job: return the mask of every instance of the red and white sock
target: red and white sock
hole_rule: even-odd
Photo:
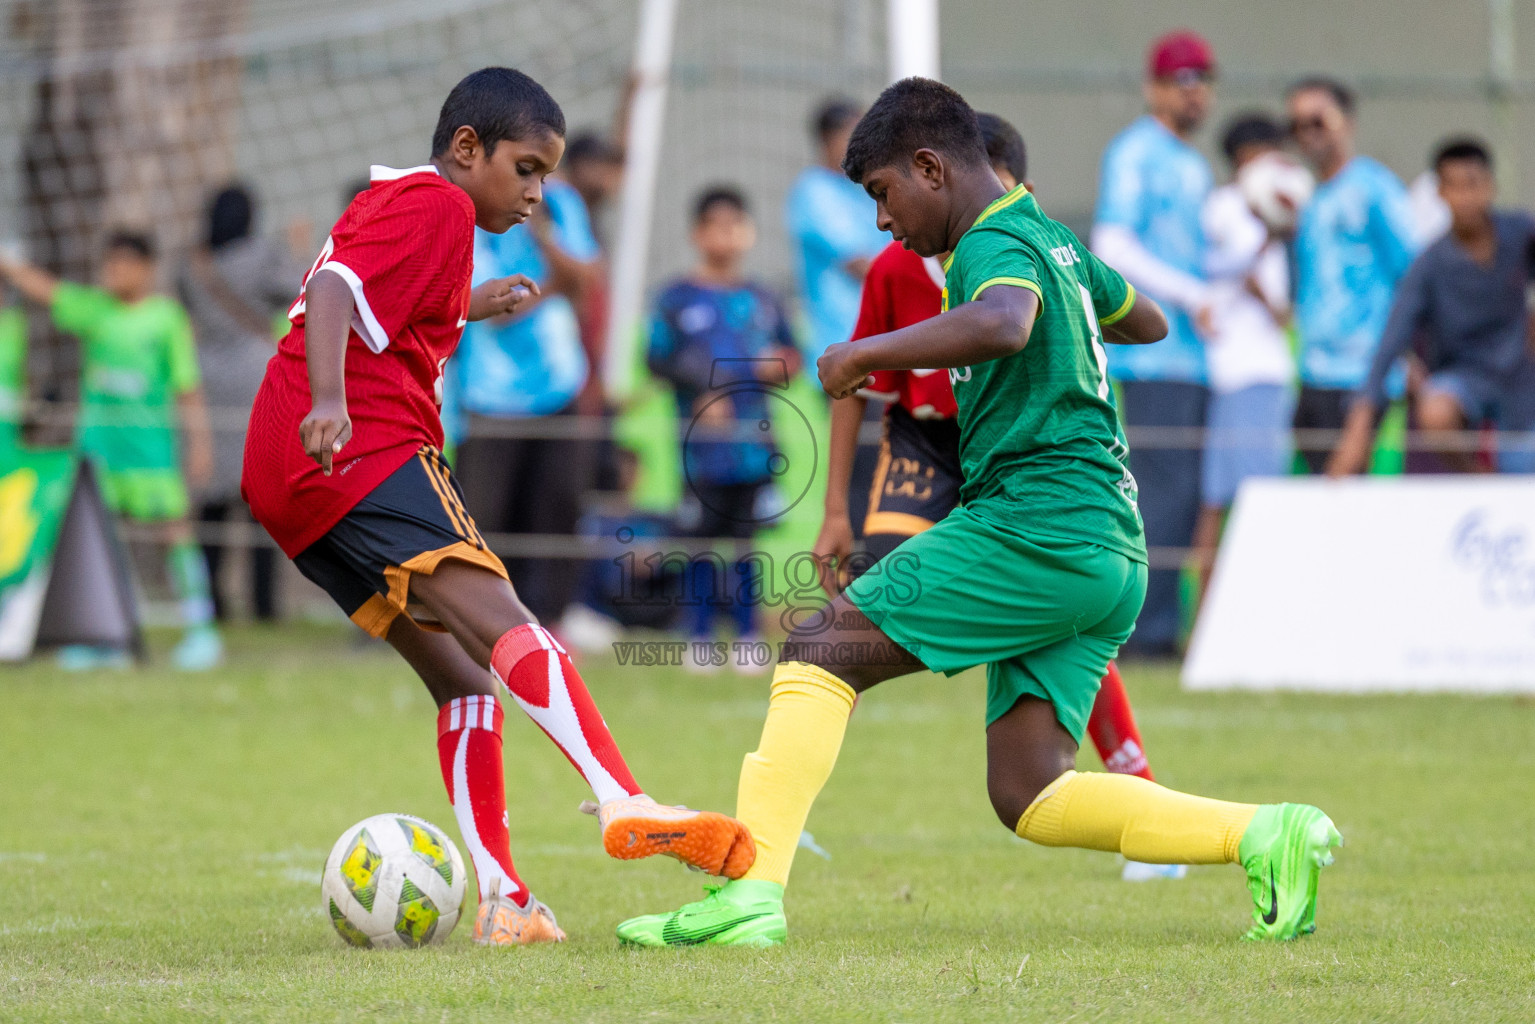
[[[1111,661],[1101,683],[1088,723],[1087,729],[1107,772],[1131,775],[1154,781],[1124,685],[1116,664]]]
[[[541,625],[525,624],[508,631],[496,643],[491,656],[491,669],[528,716],[552,739],[587,781],[599,803],[640,794],[642,789],[636,783],[583,682],[562,646]]]
[[[516,872],[511,859],[504,782],[502,729],[504,713],[497,699],[487,694],[458,698],[441,707],[438,718],[438,746],[440,765],[449,798],[476,872],[481,898],[491,894],[491,887],[499,879],[496,894],[510,898],[520,906],[526,906],[531,895]]]

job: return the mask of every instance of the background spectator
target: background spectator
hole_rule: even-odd
[[[286,244],[253,233],[256,214],[254,199],[242,185],[231,185],[218,192],[209,203],[207,232],[201,245],[192,251],[178,275],[177,290],[192,320],[205,397],[221,415],[213,431],[213,458],[211,478],[199,493],[198,518],[205,522],[224,522],[233,513],[245,518],[240,486],[246,428],[243,412],[251,406],[275,346],[274,321],[292,301],[304,272]],[[251,549],[252,608],[256,619],[275,619],[276,550],[265,545]],[[203,545],[217,617],[226,618],[226,604],[222,592],[223,544],[211,543]]]
[[[808,332],[804,345],[805,365],[813,375],[815,361],[830,344],[848,341],[857,317],[861,285],[869,265],[889,238],[875,224],[875,202],[842,172],[841,163],[853,128],[862,112],[850,99],[834,98],[823,102],[812,122],[820,161],[801,172],[787,196],[786,215],[794,255],[796,276]]]
[[[606,227],[607,211],[622,185],[624,162],[623,147],[597,131],[584,131],[570,138],[558,173],[576,190],[585,204],[592,233],[599,246],[598,258],[587,274],[575,309],[581,342],[590,369],[585,385],[577,396],[573,407],[580,416],[607,416],[611,412],[605,394],[601,369],[606,355],[610,301]],[[615,489],[621,484],[616,448],[608,437],[594,442],[596,449],[592,469],[592,485],[601,490]]]
[[[98,287],[58,280],[43,270],[18,262],[0,259],[0,272],[29,300],[48,308],[56,326],[80,338],[82,351],[81,405],[75,444],[95,464],[106,504],[128,520],[153,527],[166,550],[166,568],[180,607],[185,633],[172,658],[178,669],[208,670],[222,662],[222,642],[214,623],[206,563],[190,529],[187,480],[199,488],[211,478],[213,457],[191,326],[184,309],[172,298],[153,292],[157,269],[154,245],[146,234],[118,230],[107,238]],[[59,661],[64,668],[82,670],[127,663],[127,652],[79,646],[61,648]],[[184,453],[188,473],[183,477],[179,459]],[[178,413],[185,447],[178,444]]]
[[[474,257],[474,284],[522,272],[540,284],[542,295],[527,313],[467,325],[451,375],[458,422],[449,427],[463,437],[455,462],[469,511],[483,532],[573,535],[592,472],[594,442],[574,437],[507,437],[509,427],[533,418],[546,418],[574,431],[575,404],[592,371],[582,345],[575,311],[599,253],[584,203],[572,185],[550,178],[531,220],[498,236],[477,229]],[[571,559],[518,558],[506,563],[524,603],[545,623],[556,623],[575,592],[581,564]]]
[[[1202,505],[1195,543],[1201,571],[1201,594],[1212,568],[1224,518],[1242,481],[1248,477],[1284,475],[1290,462],[1289,424],[1292,413],[1291,383],[1295,372],[1284,324],[1288,319],[1289,291],[1288,259],[1283,244],[1271,238],[1267,226],[1253,213],[1234,178],[1246,163],[1281,147],[1285,134],[1274,120],[1263,114],[1247,114],[1232,121],[1221,138],[1233,180],[1210,194],[1201,217],[1206,246],[1205,269],[1211,297],[1206,354],[1211,393],[1201,486]]]
[[[1290,132],[1319,180],[1312,200],[1300,213],[1295,240],[1295,321],[1299,339],[1300,389],[1294,421],[1297,430],[1340,430],[1355,392],[1363,384],[1390,311],[1393,290],[1415,253],[1414,228],[1407,192],[1397,177],[1379,162],[1355,152],[1355,98],[1351,90],[1331,78],[1314,77],[1293,84],[1286,95]],[[1300,449],[1311,473],[1323,471],[1331,447],[1301,444]]]
[[[577,529],[582,538],[611,545],[614,540],[629,546],[618,558],[605,553],[584,563],[575,603],[567,607],[559,628],[564,642],[578,650],[595,654],[610,649],[627,628],[666,630],[673,628],[679,613],[677,595],[683,593],[682,567],[676,559],[648,557],[653,553],[667,554],[648,542],[675,536],[676,527],[673,515],[642,511],[635,507],[634,492],[640,466],[634,451],[615,447],[616,486],[589,503]]]
[[[1206,119],[1213,100],[1214,56],[1209,44],[1194,32],[1175,32],[1157,39],[1149,49],[1144,94],[1149,111],[1112,140],[1103,157],[1098,205],[1091,239],[1093,251],[1163,306],[1169,320],[1169,335],[1154,346],[1108,346],[1108,368],[1121,387],[1123,420],[1132,430],[1132,470],[1136,478],[1148,547],[1185,548],[1191,545],[1199,510],[1200,452],[1196,444],[1165,447],[1135,441],[1133,427],[1200,428],[1206,424],[1206,360],[1194,325],[1210,305],[1210,288],[1201,277],[1204,252],[1200,213],[1213,181],[1208,163],[1190,142]],[[1126,654],[1169,655],[1175,652],[1181,625],[1178,570],[1164,567],[1150,570],[1146,601]]]
[[[1349,412],[1345,434],[1327,471],[1335,477],[1361,471],[1368,456],[1374,422],[1387,400],[1387,377],[1392,367],[1423,337],[1422,356],[1428,375],[1416,402],[1417,425],[1426,432],[1453,432],[1490,422],[1500,430],[1525,433],[1535,430],[1535,366],[1530,353],[1526,293],[1535,220],[1528,212],[1495,210],[1496,190],[1490,151],[1477,140],[1458,139],[1441,146],[1433,159],[1441,194],[1451,213],[1451,229],[1415,259],[1398,286],[1387,324],[1364,385]],[[1535,472],[1535,459],[1526,436],[1499,454],[1498,467],[1509,472]],[[1449,449],[1442,456],[1451,467],[1465,472],[1476,467],[1472,452]]]
[[[680,418],[690,425],[683,457],[688,488],[681,526],[695,536],[749,541],[765,517],[759,510],[764,488],[771,486],[776,448],[769,430],[771,414],[762,388],[732,386],[759,380],[782,385],[798,362],[792,336],[777,298],[744,276],[744,262],[757,237],[744,197],[735,187],[717,186],[704,191],[696,202],[692,238],[699,260],[691,274],[665,287],[657,298],[650,334],[650,364],[653,371],[673,384]],[[734,549],[728,559],[713,550],[700,553],[693,563],[687,600],[691,613],[690,631],[694,640],[713,640],[716,611],[729,609],[741,640],[757,639],[756,602],[745,598],[752,566],[740,560],[746,551]],[[694,656],[700,648],[690,644],[687,668],[711,672],[715,666]]]
[[[0,327],[0,456],[15,449],[20,444],[26,391],[27,325],[25,315],[20,308],[9,304],[6,297],[0,296]]]
[[[608,206],[621,189],[624,170],[624,152],[620,145],[600,132],[584,131],[574,134],[569,140],[559,170],[559,175],[577,191],[586,205],[595,236],[605,244],[605,216]]]

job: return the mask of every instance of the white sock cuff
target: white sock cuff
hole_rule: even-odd
[[[439,736],[464,729],[480,729],[501,734],[504,713],[498,700],[492,695],[472,695],[456,698],[439,709]]]

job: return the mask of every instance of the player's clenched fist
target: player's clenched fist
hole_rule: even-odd
[[[301,423],[299,429],[301,442],[307,455],[319,463],[325,476],[331,476],[333,455],[338,454],[352,435],[352,427],[344,401],[336,402],[317,402]]]
[[[507,277],[486,281],[472,290],[467,317],[467,321],[478,321],[493,317],[511,315],[530,299],[540,294],[537,284],[526,275],[516,274]]]
[[[832,397],[838,399],[847,397],[859,389],[873,383],[873,378],[857,363],[857,347],[851,343],[844,342],[830,345],[817,362],[818,375],[824,391]]]

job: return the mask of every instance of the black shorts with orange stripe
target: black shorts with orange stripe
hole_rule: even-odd
[[[957,506],[963,478],[959,460],[959,426],[953,419],[923,420],[913,417],[905,408],[893,404],[885,417],[881,446],[872,481],[868,510],[864,524],[865,549],[873,562],[883,558],[903,540],[923,532],[948,515]]]
[[[491,552],[463,504],[462,491],[436,448],[425,447],[370,492],[323,536],[293,559],[300,572],[327,592],[358,626],[374,636],[384,636],[397,616],[405,612],[423,628],[442,629],[424,609],[409,600],[410,577],[416,573],[430,574],[445,560],[457,560],[475,564],[506,578],[507,572],[499,558]]]

